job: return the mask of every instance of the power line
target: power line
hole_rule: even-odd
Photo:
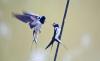
[[[64,14],[62,22],[60,35],[60,41],[61,39],[61,38],[64,26],[65,21],[68,8],[69,2],[71,0],[67,0],[67,1]],[[54,59],[54,61],[56,61],[57,56],[59,47],[59,42],[58,42],[55,54]]]

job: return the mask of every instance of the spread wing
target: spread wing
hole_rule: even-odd
[[[41,16],[40,15],[30,12],[25,12],[24,10],[23,14],[26,15],[32,16],[35,17]]]
[[[25,23],[31,22],[34,21],[34,19],[33,21],[29,15],[24,15],[18,14],[14,14],[14,18],[15,17],[21,21]]]

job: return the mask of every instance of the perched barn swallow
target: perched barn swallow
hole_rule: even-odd
[[[14,17],[15,17],[21,21],[25,23],[29,23],[28,24],[33,31],[33,42],[34,40],[36,44],[38,40],[37,41],[38,37],[39,32],[40,34],[42,24],[44,24],[46,17],[45,16],[41,16],[34,13],[28,12],[23,12],[23,14],[17,14],[13,13]]]
[[[52,45],[53,47],[53,44],[55,41],[59,43],[63,43],[60,41],[60,37],[59,39],[61,29],[58,24],[54,23],[53,25],[54,29],[54,33],[52,39],[48,45],[47,45],[45,49],[46,49]]]

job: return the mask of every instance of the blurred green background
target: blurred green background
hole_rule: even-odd
[[[55,22],[61,25],[62,20],[65,6],[67,0],[0,0],[0,61],[53,61],[54,53],[55,53],[56,43],[52,49],[52,51],[50,47],[48,50],[44,50],[44,49],[49,42],[52,36],[53,32],[53,30],[52,23]],[[65,23],[65,25],[62,37],[62,41],[65,46],[69,49],[66,50],[61,44],[60,46],[58,54],[57,61],[100,61],[100,39],[100,0],[71,0],[69,6],[67,17]],[[17,19],[13,17],[12,12],[17,13],[21,13],[24,11],[29,11],[38,13],[38,14],[46,16],[46,21],[44,25],[42,27],[42,31],[40,35],[39,36],[39,40],[40,40],[37,46],[36,45],[34,42],[33,46],[31,51],[32,35],[32,31],[27,24],[21,22]]]

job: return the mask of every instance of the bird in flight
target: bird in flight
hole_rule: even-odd
[[[31,12],[24,12],[21,14],[13,13],[14,17],[23,22],[24,23],[28,24],[29,27],[31,27],[29,28],[33,30],[33,42],[37,43],[38,41],[38,35],[41,31],[41,27],[45,22],[46,17],[44,16],[39,15]]]

